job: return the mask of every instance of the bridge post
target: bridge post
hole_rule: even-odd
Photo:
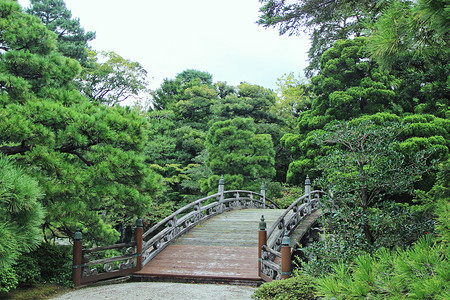
[[[224,199],[224,179],[222,174],[221,177],[219,181],[218,190],[218,192],[220,195],[219,203],[222,203]]]
[[[288,231],[286,230],[284,236],[282,240],[281,257],[281,279],[286,279],[290,277],[291,275],[291,256],[290,239],[288,235]]]
[[[308,174],[305,181],[305,193],[307,196],[308,210],[307,208],[308,214],[311,214],[311,184]]]
[[[267,244],[267,238],[266,223],[264,219],[264,215],[261,216],[261,220],[259,223],[258,243],[258,276],[260,276],[261,272],[262,251],[262,247]]]
[[[263,209],[267,208],[265,206],[265,186],[263,182],[261,185],[261,190],[260,194],[262,195]]]
[[[141,270],[142,268],[142,263],[143,235],[143,222],[140,216],[136,221],[136,226],[134,234],[134,238],[136,243],[136,265],[137,271]]]
[[[76,232],[75,232],[73,240],[74,240],[73,245],[73,263],[72,278],[73,282],[76,287],[81,285],[82,271],[82,233],[81,233],[79,228],[77,228]]]

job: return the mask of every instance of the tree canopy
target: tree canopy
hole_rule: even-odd
[[[0,106],[0,152],[12,158],[32,176],[37,179],[45,195],[41,202],[48,212],[43,228],[57,235],[71,235],[78,224],[85,230],[87,240],[104,241],[114,241],[119,233],[112,226],[119,221],[130,222],[133,217],[150,211],[152,204],[152,196],[156,194],[160,185],[160,178],[144,164],[143,150],[147,139],[146,130],[148,123],[139,113],[128,108],[118,107],[113,108],[92,103],[74,87],[73,80],[81,70],[78,62],[55,51],[57,42],[54,34],[48,31],[38,18],[23,13],[16,1],[1,1],[0,9],[2,38],[2,47],[7,51],[0,53]]]
[[[88,42],[95,38],[95,32],[90,31],[86,32],[81,26],[79,19],[73,19],[71,12],[66,6],[64,0],[30,0],[31,7],[27,11],[29,14],[37,16],[48,29],[57,35],[57,47],[59,52],[65,56],[78,60],[83,65],[87,64],[88,55],[87,51],[88,47]]]

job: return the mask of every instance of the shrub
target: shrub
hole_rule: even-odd
[[[18,259],[17,263],[13,267],[17,275],[18,281],[18,286],[30,286],[40,281],[40,270],[37,262],[34,258],[29,256],[28,254],[24,254]]]
[[[449,299],[450,295],[448,284],[450,280],[450,264],[448,260],[450,249],[448,243],[433,243],[430,236],[424,236],[414,246],[407,250],[390,251],[384,248],[380,248],[371,256],[367,254],[358,256],[351,266],[342,263],[334,265],[334,272],[329,276],[324,277],[318,280],[318,291],[328,298],[333,297],[339,299],[359,298],[372,299],[397,299],[409,297],[416,299]]]
[[[44,282],[48,282],[62,285],[71,286],[72,258],[70,251],[70,247],[66,246],[58,246],[47,243],[42,243],[39,248],[31,252],[29,256],[37,261],[37,265],[41,272],[41,277]]]
[[[14,270],[10,267],[6,268],[4,268],[0,269],[0,296],[5,293],[7,293],[11,290],[15,289],[18,283],[18,280],[17,275]]]
[[[265,283],[258,288],[255,292],[252,298],[256,299],[273,300],[284,300],[307,299],[315,299],[314,295],[316,291],[314,278],[303,274],[298,274],[291,278],[283,280],[276,280],[271,282]]]

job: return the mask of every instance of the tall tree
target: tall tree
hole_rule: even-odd
[[[147,137],[146,130],[148,123],[137,111],[121,107],[110,107],[92,103],[73,86],[73,80],[80,71],[79,62],[54,51],[57,42],[55,36],[34,16],[22,13],[20,6],[14,0],[0,2],[0,27],[2,48],[7,50],[0,53],[0,152],[14,160],[38,180],[45,194],[42,203],[48,212],[44,225],[47,232],[71,236],[78,223],[84,230],[86,239],[96,241],[115,241],[119,233],[112,227],[118,222],[130,223],[136,215],[147,214],[151,219],[151,206],[155,204],[152,198],[160,188],[160,177],[145,165],[143,153]]]
[[[95,32],[89,31],[87,32],[81,27],[80,20],[72,18],[71,11],[66,6],[64,0],[30,0],[31,7],[27,11],[27,12],[40,18],[44,25],[51,31],[57,34],[57,41],[58,51],[65,56],[78,60],[83,65],[87,64],[88,55],[87,50],[89,47],[87,43],[95,38]]]

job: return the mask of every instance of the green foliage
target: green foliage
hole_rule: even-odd
[[[48,243],[42,243],[38,248],[27,255],[36,265],[40,271],[40,280],[65,286],[72,286],[72,252],[71,254],[72,247],[68,246],[59,246]]]
[[[277,91],[279,96],[276,105],[273,109],[276,110],[279,115],[293,128],[297,127],[296,120],[300,113],[310,109],[311,105],[311,98],[308,94],[309,89],[309,85],[303,80],[295,77],[294,73],[284,74],[281,78],[277,79]]]
[[[283,300],[306,299],[315,299],[316,287],[316,282],[314,278],[300,273],[293,277],[283,280],[275,280],[271,282],[265,283],[258,288],[255,292],[252,298],[256,299],[273,300]]]
[[[118,222],[128,223],[137,215],[151,214],[150,206],[161,185],[161,178],[144,163],[144,147],[147,139],[146,130],[148,124],[145,118],[137,111],[121,107],[112,108],[92,103],[73,87],[73,80],[81,70],[78,61],[62,56],[47,45],[55,45],[54,34],[43,34],[43,26],[37,18],[22,13],[18,4],[13,1],[2,1],[0,15],[2,24],[9,24],[8,35],[2,37],[2,46],[6,51],[0,53],[0,152],[12,158],[37,179],[45,194],[41,204],[49,211],[44,224],[47,233],[70,236],[77,225],[81,226],[86,241],[115,242],[119,233],[112,227]],[[18,43],[15,35],[21,35],[26,42]],[[30,26],[19,26],[24,22],[28,22]],[[37,34],[41,39],[34,39]]]
[[[153,102],[152,106],[157,110],[168,109],[173,109],[175,104],[176,104],[180,101],[188,99],[187,95],[185,93],[186,90],[191,87],[200,87],[204,86],[209,89],[212,87],[212,75],[206,72],[199,71],[197,70],[189,69],[180,73],[173,79],[164,79],[164,80],[160,88],[156,89],[156,90],[153,94]]]
[[[415,57],[420,56],[430,60],[443,59],[448,61],[449,47],[449,36],[448,29],[450,26],[450,16],[448,12],[448,2],[440,0],[429,1],[421,0],[419,1],[392,1],[389,6],[385,9],[380,17],[373,27],[373,33],[370,40],[369,49],[373,57],[386,67],[392,67],[396,59],[408,52],[412,52]]]
[[[40,281],[40,277],[41,273],[39,268],[38,263],[35,259],[28,254],[25,254],[20,257],[16,263],[13,268],[17,275],[18,279],[18,286],[30,286]]]
[[[89,51],[89,68],[84,68],[77,81],[78,81],[81,93],[95,102],[107,104],[113,106],[130,98],[144,97],[144,93],[148,92],[147,87],[147,71],[138,63],[124,58],[113,52],[101,51],[97,52],[93,51]]]
[[[215,174],[243,175],[246,180],[252,181],[260,179],[269,181],[275,175],[274,162],[275,153],[273,147],[271,136],[267,134],[256,134],[256,128],[252,118],[235,118],[235,119],[213,123],[209,131],[206,141],[206,148],[208,152],[207,164]]]
[[[422,238],[410,249],[391,251],[382,248],[370,255],[366,254],[358,256],[350,267],[343,263],[334,265],[332,274],[318,280],[318,289],[321,294],[327,297],[336,297],[336,299],[361,298],[372,299],[398,299],[402,298],[429,299],[446,299],[450,294],[448,283],[450,279],[449,247],[447,243],[437,243],[427,236]]]
[[[336,149],[327,156],[322,158],[319,165],[322,171],[322,177],[314,182],[323,190],[329,191],[331,195],[324,198],[321,204],[326,213],[322,222],[332,236],[314,245],[307,251],[311,261],[308,272],[314,274],[329,271],[330,262],[337,261],[349,262],[355,255],[382,247],[390,247],[409,245],[426,232],[433,231],[432,213],[427,209],[418,209],[408,204],[395,202],[404,192],[412,192],[413,183],[421,179],[421,175],[431,169],[427,151],[418,151],[407,158],[396,149],[398,136],[404,127],[399,123],[384,122],[382,126],[378,125],[373,121],[362,118],[343,123],[338,122],[325,128],[328,130],[317,136],[318,143],[331,143],[337,145]]]
[[[35,179],[26,174],[23,169],[14,165],[12,161],[0,153],[0,269],[5,268],[16,262],[21,253],[25,253],[36,247],[39,244],[42,237],[40,227],[43,222],[44,214],[44,210],[39,201],[43,196],[42,191]]]
[[[5,267],[7,268],[0,268],[0,296],[3,294],[7,293],[12,290],[16,288],[18,284],[18,278],[16,273],[13,268],[9,267]]]
[[[79,19],[73,19],[70,11],[66,6],[64,0],[30,0],[31,6],[27,11],[31,15],[37,16],[48,29],[56,34],[58,39],[58,51],[65,56],[78,60],[83,65],[87,63],[88,54],[87,53],[88,44],[87,43],[95,38],[95,32],[88,31],[87,33],[81,26]]]

